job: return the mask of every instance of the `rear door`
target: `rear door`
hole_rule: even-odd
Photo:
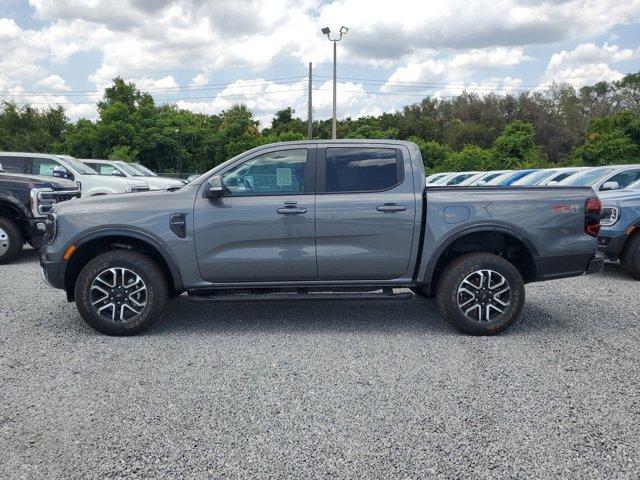
[[[318,274],[320,280],[343,279],[373,280],[400,278],[408,271],[414,233],[416,209],[412,169],[408,150],[402,147],[360,144],[347,145],[342,144],[318,149],[316,212],[316,239]]]

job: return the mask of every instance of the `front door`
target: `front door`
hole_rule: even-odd
[[[315,148],[297,145],[289,147],[275,147],[239,161],[220,173],[227,192],[220,198],[210,199],[198,195],[194,208],[195,242],[199,268],[204,280],[215,283],[300,281],[317,279],[315,236]]]
[[[330,147],[318,151],[318,191],[316,199],[316,223],[318,270],[320,280],[344,279],[365,280],[393,279],[402,277],[409,271],[414,236],[416,205],[411,164],[408,157],[404,158],[405,149],[399,148],[354,145]]]

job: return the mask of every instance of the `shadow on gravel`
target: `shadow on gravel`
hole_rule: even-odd
[[[39,250],[29,247],[25,247],[22,251],[11,263],[13,265],[30,264],[34,262],[38,262],[38,256]]]
[[[461,335],[442,318],[434,300],[415,298],[408,301],[350,301],[324,302],[302,301],[293,302],[269,301],[252,303],[242,302],[232,302],[204,304],[191,302],[185,295],[169,300],[163,316],[146,335],[158,335],[178,332],[185,333],[205,332],[218,333],[244,333],[346,332],[399,334],[403,333]],[[562,326],[553,316],[528,303],[519,321],[502,335],[516,335],[557,329]]]

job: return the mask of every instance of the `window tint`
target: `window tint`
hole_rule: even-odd
[[[53,170],[55,166],[60,166],[60,164],[54,160],[47,158],[39,158],[36,157],[32,158],[27,158],[25,163],[29,167],[30,173],[38,175],[53,176]]]
[[[7,156],[0,156],[0,164],[5,172],[12,173],[28,173],[23,170],[23,159],[19,157]]]
[[[386,190],[400,183],[400,168],[395,149],[367,148],[326,148],[326,192],[354,192]]]
[[[627,171],[621,172],[607,180],[607,182],[617,182],[620,188],[625,188],[635,181],[640,179],[640,170],[631,170]]]
[[[297,149],[272,152],[257,156],[245,162],[223,175],[223,182],[232,195],[258,195],[284,193],[303,193],[307,161],[307,149]]]

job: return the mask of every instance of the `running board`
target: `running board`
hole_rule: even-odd
[[[284,301],[327,301],[346,300],[351,301],[374,300],[411,300],[415,295],[411,292],[394,293],[392,289],[384,289],[383,291],[375,292],[321,292],[293,293],[289,292],[285,293],[259,293],[255,294],[247,293],[240,293],[234,294],[230,293],[205,295],[195,295],[190,293],[188,297],[191,301],[204,303],[213,302],[240,302],[263,301],[279,300]]]

